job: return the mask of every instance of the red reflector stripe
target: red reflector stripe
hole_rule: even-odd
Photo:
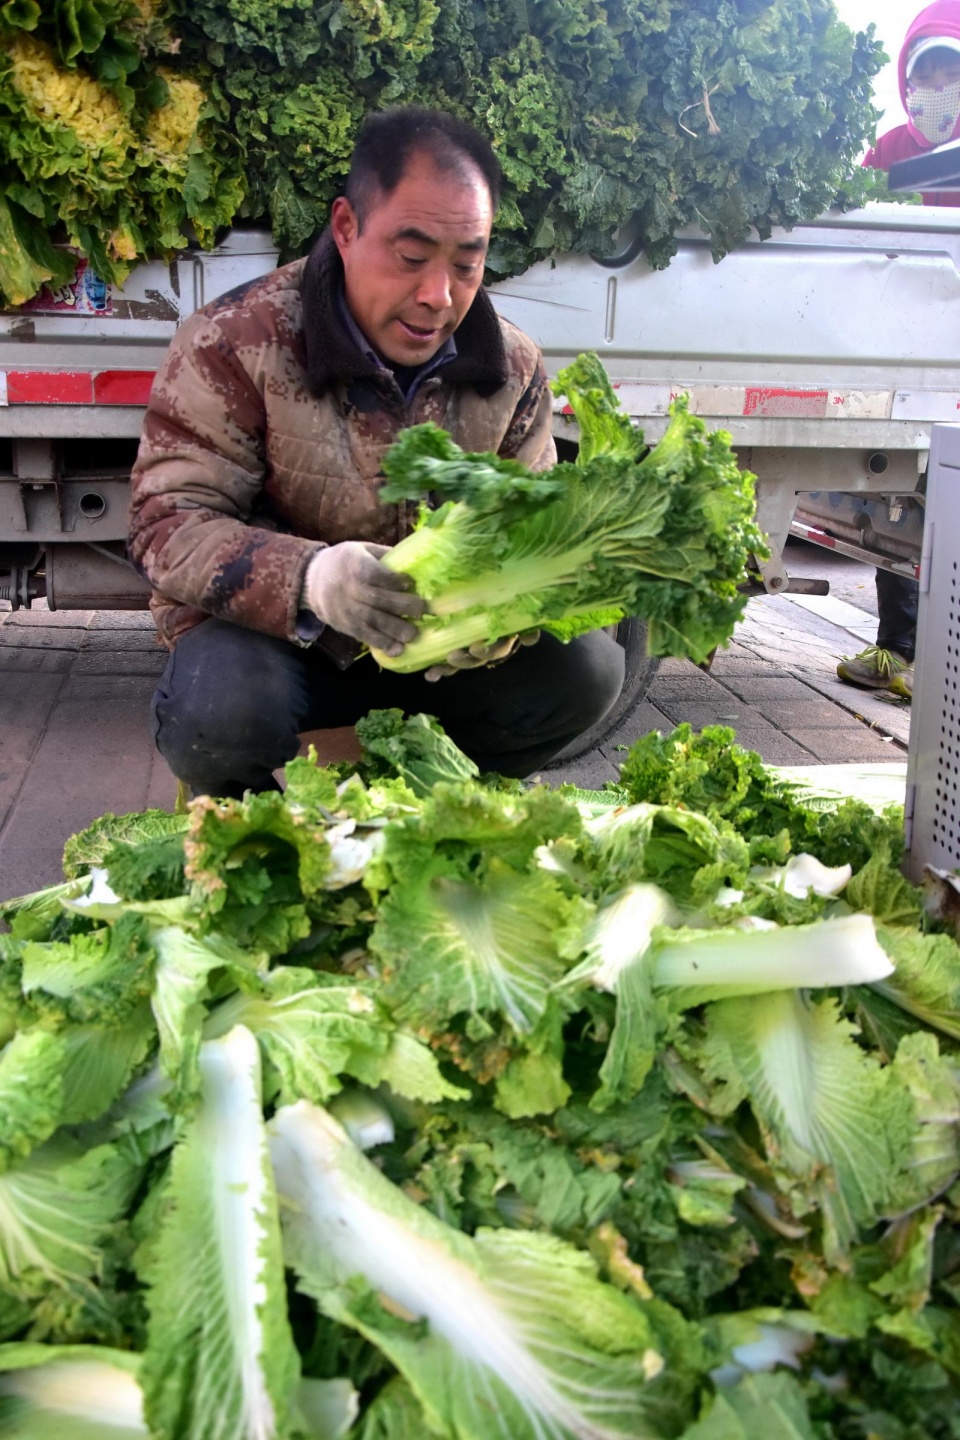
[[[823,418],[826,414],[829,391],[825,390],[806,390],[770,387],[745,387],[742,415],[751,415],[786,418]]]
[[[115,370],[101,372],[94,377],[94,399],[96,403],[119,405],[147,405],[155,371],[125,371]]]
[[[8,404],[88,404],[93,402],[93,375],[89,372],[45,371],[7,371]]]
[[[100,404],[142,406],[147,404],[155,372],[114,370],[95,373],[88,371],[75,372],[60,370],[11,370],[6,372],[8,404],[71,405]]]

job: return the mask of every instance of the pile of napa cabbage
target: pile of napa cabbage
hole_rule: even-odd
[[[386,710],[360,723],[363,757],[357,766],[291,762],[284,792],[192,801],[187,815],[107,816],[67,844],[64,883],[0,907],[10,931],[0,935],[0,1428],[12,1440],[41,1436],[395,1440],[819,1440],[949,1440],[960,1405],[960,950],[899,872],[901,813],[807,799],[719,728],[645,737],[626,755],[618,784],[596,794],[483,778],[430,718]]]

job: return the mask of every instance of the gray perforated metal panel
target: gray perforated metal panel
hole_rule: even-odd
[[[934,425],[932,432],[921,572],[917,654],[908,761],[906,804],[908,853],[905,868],[911,879],[919,880],[927,863],[946,870],[960,870],[960,425]]]

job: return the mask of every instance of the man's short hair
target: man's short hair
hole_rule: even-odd
[[[447,112],[424,107],[407,106],[392,108],[366,116],[359,132],[353,154],[345,192],[361,226],[379,194],[390,195],[403,178],[414,155],[427,154],[439,170],[467,177],[471,163],[480,171],[489,189],[494,211],[499,201],[502,173],[490,142],[470,124]]]

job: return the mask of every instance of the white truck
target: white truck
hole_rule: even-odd
[[[585,349],[599,352],[626,408],[653,442],[662,434],[671,395],[688,392],[694,412],[731,433],[741,463],[758,476],[758,517],[771,542],[771,558],[759,565],[755,587],[772,592],[823,585],[789,579],[782,550],[790,532],[899,573],[914,575],[919,562],[923,509],[922,485],[933,422],[960,417],[960,359],[955,316],[960,315],[960,231],[955,211],[880,203],[847,214],[836,212],[742,247],[714,265],[706,238],[693,229],[682,235],[678,254],[666,271],[653,271],[627,236],[621,254],[605,260],[567,256],[492,287],[496,306],[541,344],[551,375]],[[0,315],[0,597],[19,607],[44,594],[50,608],[133,608],[146,604],[146,587],[124,556],[129,471],[153,374],[177,325],[203,303],[273,268],[277,258],[265,231],[237,229],[212,252],[189,251],[173,262],[140,265],[121,291],[110,291],[81,264],[73,285]],[[644,691],[654,666],[644,656],[642,626],[625,621],[618,634],[628,653],[628,680],[608,731]],[[576,444],[576,426],[558,402],[554,426],[561,452]]]

